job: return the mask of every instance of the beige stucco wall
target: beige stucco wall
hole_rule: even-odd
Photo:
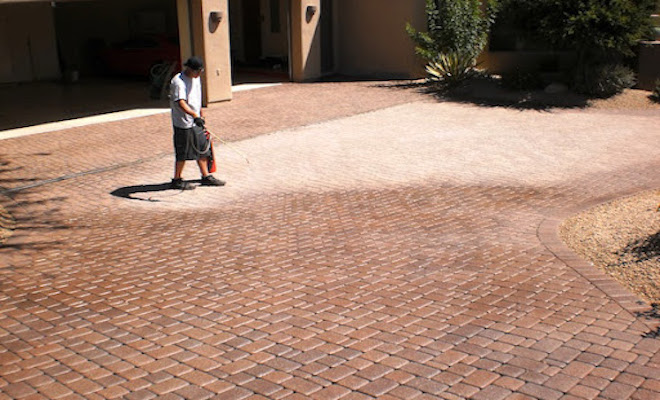
[[[291,0],[291,62],[293,80],[299,82],[317,79],[321,76],[321,49],[320,26],[319,21],[322,10],[321,10],[321,0]],[[316,7],[316,13],[312,14],[308,12],[308,7]]]
[[[18,3],[14,4],[0,4],[0,82],[20,82],[24,81],[57,79],[60,75],[56,44],[53,11],[49,3]]]
[[[194,54],[203,57],[205,64],[205,70],[202,76],[204,88],[204,104],[232,99],[229,24],[228,4],[227,0],[192,0],[192,11]],[[219,23],[215,23],[210,19],[213,11],[222,13],[222,18]],[[189,27],[183,26],[183,32],[190,31]],[[180,17],[179,21],[185,25],[187,21]],[[182,52],[183,60],[187,58],[188,54]]]
[[[176,0],[177,16],[181,60],[184,61],[194,54],[192,46],[193,41],[192,34],[192,29],[190,25],[190,11],[188,8],[188,0]]]
[[[335,32],[335,66],[338,73],[349,75],[363,76],[402,77],[410,78],[424,76],[423,62],[415,53],[413,43],[405,31],[405,22],[411,22],[417,29],[426,30],[425,6],[424,0],[336,0]]]

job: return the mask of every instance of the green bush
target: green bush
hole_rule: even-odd
[[[501,13],[528,37],[548,43],[552,50],[566,50],[574,52],[576,56],[576,63],[571,69],[573,88],[586,93],[609,93],[629,84],[630,79],[627,72],[620,68],[615,68],[611,65],[630,63],[639,40],[653,37],[651,16],[656,4],[656,0],[501,0]],[[599,76],[608,80],[599,84],[593,80]]]
[[[649,38],[652,34],[651,15],[655,7],[656,0],[501,0],[501,12],[514,21],[514,23],[536,39],[549,42],[555,49],[575,50],[582,57],[582,61],[588,62],[595,58],[599,61],[634,55],[634,48],[639,40]]]
[[[405,29],[416,44],[416,52],[428,63],[431,70],[441,74],[441,77],[431,73],[431,77],[435,79],[448,79],[454,81],[459,77],[465,77],[470,74],[464,74],[459,71],[468,60],[471,68],[475,67],[476,59],[486,45],[490,28],[495,14],[495,0],[486,0],[486,6],[479,0],[426,0],[427,32],[416,31],[408,22]],[[451,70],[451,74],[446,74],[442,72]]]
[[[416,30],[408,23],[405,28],[417,45],[416,50],[426,61],[435,61],[440,54],[452,52],[472,55],[475,59],[486,45],[489,31],[495,15],[496,4],[495,0],[487,0],[484,8],[480,0],[426,0],[427,32],[420,32]]]
[[[608,97],[621,92],[625,89],[632,87],[636,83],[635,74],[632,70],[620,64],[605,64],[586,69],[584,75],[584,80],[575,84],[575,90],[579,93],[600,97]]]

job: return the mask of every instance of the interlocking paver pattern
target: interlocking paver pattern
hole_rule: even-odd
[[[216,146],[227,187],[188,191],[133,191],[130,199],[110,194],[121,188],[169,182],[172,164],[167,116],[156,116],[1,141],[3,204],[16,217],[19,228],[0,252],[0,398],[253,399],[534,399],[649,398],[660,395],[660,343],[655,322],[636,315],[644,308],[633,295],[566,249],[557,238],[557,225],[568,214],[598,202],[660,185],[659,113],[610,113],[568,110],[543,112],[439,103],[408,90],[392,89],[376,83],[330,83],[309,85],[285,85],[237,95],[234,102],[212,105],[207,112],[209,124],[233,143]],[[191,164],[183,175],[195,180],[197,171]],[[248,156],[249,165],[234,149]]]

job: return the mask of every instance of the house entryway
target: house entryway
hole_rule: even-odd
[[[289,26],[290,4],[289,0],[229,0],[232,77],[232,84],[236,85],[248,83],[273,83],[290,81],[289,55],[290,51],[290,39]]]

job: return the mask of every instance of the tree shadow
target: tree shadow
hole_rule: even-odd
[[[55,231],[59,231],[69,229],[69,227],[59,222],[55,216],[60,210],[59,205],[67,198],[63,197],[44,197],[40,198],[28,195],[29,193],[34,194],[33,183],[40,181],[35,178],[15,178],[6,175],[23,170],[22,166],[15,167],[5,159],[6,155],[0,154],[0,194],[6,201],[2,201],[3,216],[0,220],[0,227],[3,231],[2,240],[0,240],[0,249],[33,250],[40,251],[60,245],[61,241],[44,239]]]
[[[660,303],[653,303],[650,310],[642,312],[636,312],[637,317],[646,319],[647,320],[653,320],[658,322],[659,324],[656,328],[642,335],[645,338],[652,338],[656,339],[660,337]]]
[[[648,261],[653,259],[660,258],[660,231],[656,232],[656,233],[645,238],[639,239],[627,245],[624,249],[620,251],[620,254],[628,254],[634,256],[636,262],[641,262]]]
[[[546,111],[557,108],[568,109],[580,109],[588,106],[588,97],[569,92],[553,94],[542,90],[526,91],[518,91],[505,88],[497,78],[485,76],[472,78],[460,84],[450,86],[427,80],[388,84],[379,84],[378,87],[408,90],[414,90],[422,94],[432,97],[441,102],[451,102],[476,105],[486,107],[501,107],[522,110],[529,110]]]
[[[622,256],[627,255],[633,258],[630,262],[635,263],[656,260],[660,261],[660,231],[647,237],[639,239],[629,244],[618,253]],[[648,320],[654,320],[660,323],[660,303],[653,303],[650,310],[637,313],[637,316]],[[644,335],[645,338],[660,338],[660,325],[657,328],[649,332]]]
[[[60,203],[66,199],[63,197],[52,197],[40,200],[20,200],[20,194],[13,193],[3,195],[11,200],[4,207],[10,218],[3,219],[3,228],[11,231],[11,235],[8,238],[14,239],[9,242],[0,242],[0,248],[23,250],[45,250],[62,244],[62,242],[57,240],[29,239],[32,233],[52,233],[56,231],[61,231],[69,229],[70,227],[56,221],[55,215],[61,210],[57,207],[53,208],[53,204]]]

